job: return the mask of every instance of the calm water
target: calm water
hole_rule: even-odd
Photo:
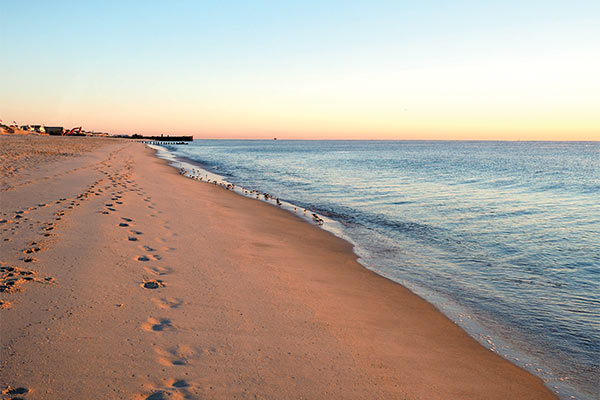
[[[174,154],[194,161],[228,181],[244,187],[270,193],[286,201],[328,217],[324,227],[351,241],[365,266],[401,283],[433,303],[486,346],[540,376],[564,398],[595,398],[598,392],[600,341],[600,143],[510,142],[256,141],[212,141],[196,141],[188,146],[168,146]]]

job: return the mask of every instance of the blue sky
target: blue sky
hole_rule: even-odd
[[[596,72],[600,69],[600,3],[596,1],[464,2],[339,1],[319,2],[224,2],[133,2],[1,1],[0,47],[5,58],[1,65],[0,119],[34,123],[82,124],[96,130],[187,133],[202,137],[268,137],[275,133],[282,137],[459,138],[558,138],[576,132],[579,138],[600,139],[590,136],[599,131],[600,85]]]

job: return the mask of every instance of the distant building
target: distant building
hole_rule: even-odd
[[[46,133],[50,135],[63,135],[64,133],[64,128],[62,127],[51,127],[45,126],[44,128]]]
[[[45,131],[44,126],[40,125],[31,125],[32,130],[39,133],[45,133]]]

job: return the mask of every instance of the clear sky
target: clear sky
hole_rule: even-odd
[[[73,126],[116,133],[191,134],[199,138],[254,138],[445,139],[600,140],[600,1],[350,1],[52,1],[0,0],[0,118],[5,122]]]

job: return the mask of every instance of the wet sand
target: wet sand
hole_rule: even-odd
[[[2,170],[0,241],[1,250],[0,291],[0,382],[5,398],[47,399],[60,398],[169,399],[234,398],[287,399],[293,398],[420,399],[538,399],[555,398],[539,379],[484,348],[432,306],[404,288],[361,267],[347,243],[285,211],[211,185],[184,178],[142,144],[105,139],[37,137],[40,144],[58,150],[68,142],[77,149],[44,159],[20,155],[13,136],[0,143],[12,143],[20,168]]]

